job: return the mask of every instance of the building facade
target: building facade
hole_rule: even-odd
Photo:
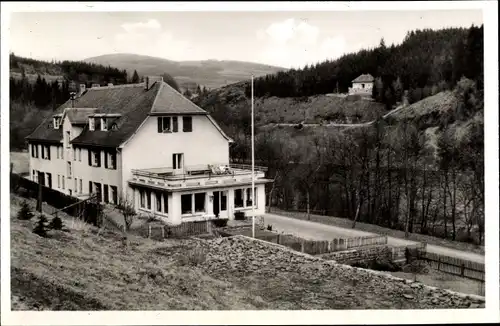
[[[265,168],[255,168],[255,201],[251,192],[252,170],[247,166],[230,164],[229,146],[232,141],[222,130],[208,113],[184,97],[163,81],[161,77],[147,77],[144,83],[127,85],[85,88],[76,98],[62,105],[51,118],[43,122],[27,139],[30,155],[30,175],[32,180],[75,197],[86,198],[93,193],[104,204],[130,203],[138,213],[153,216],[171,224],[177,224],[188,221],[222,218],[233,219],[236,212],[243,212],[249,216],[254,209],[256,216],[265,213],[265,184],[271,180],[265,179]]]
[[[362,74],[352,81],[352,86],[349,90],[349,94],[352,95],[356,94],[361,95],[371,95],[372,93],[374,78],[372,75],[368,74]]]

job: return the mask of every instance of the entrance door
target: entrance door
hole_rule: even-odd
[[[215,216],[225,218],[227,217],[227,191],[214,191],[214,212]]]
[[[214,215],[217,217],[219,217],[220,209],[220,192],[218,191],[214,191],[213,208]]]

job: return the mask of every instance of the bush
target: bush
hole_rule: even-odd
[[[34,233],[42,237],[47,237],[47,218],[42,214],[41,214],[34,229],[33,230]]]
[[[179,261],[181,265],[197,266],[198,265],[202,263],[206,260],[206,254],[204,249],[200,247],[197,247],[186,254],[182,256],[181,256]]]
[[[224,227],[227,225],[228,220],[226,219],[215,219],[217,220],[213,220],[213,225],[219,228]]]
[[[62,221],[60,217],[59,216],[55,216],[51,221],[49,225],[49,229],[50,228],[54,230],[62,230],[63,226],[64,226]]]
[[[244,212],[237,212],[234,214],[235,220],[243,220],[245,219],[245,215]]]
[[[25,201],[22,202],[20,210],[17,215],[17,219],[22,220],[29,220],[33,217],[33,213],[31,212],[31,208],[27,202]]]

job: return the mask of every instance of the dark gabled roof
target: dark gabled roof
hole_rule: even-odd
[[[87,124],[89,116],[100,111],[96,108],[67,108],[65,112],[65,114],[68,118],[71,123],[79,125],[83,124]]]
[[[372,82],[374,81],[374,77],[372,75],[368,74],[362,74],[352,81],[354,83]]]
[[[174,89],[167,84],[162,82],[160,89],[151,109],[151,115],[170,114],[202,114],[206,115],[208,113],[196,105]]]
[[[80,135],[72,140],[72,144],[117,147],[129,138],[139,127],[148,115],[169,114],[209,114],[197,106],[164,82],[156,82],[149,90],[145,89],[144,83],[112,86],[106,87],[90,88],[80,97],[75,100],[73,106],[70,99],[53,113],[63,113],[68,108],[67,114],[71,122],[79,124],[84,122],[92,113],[118,113],[122,115],[114,121],[117,126],[117,130],[102,131],[98,130],[92,131],[88,130],[88,122],[85,121],[86,125]],[[33,133],[25,138],[28,140],[61,142],[62,138],[62,130],[48,127],[51,120],[47,119],[38,126]]]

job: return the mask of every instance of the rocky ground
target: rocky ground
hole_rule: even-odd
[[[198,261],[196,265],[213,277],[243,286],[253,294],[262,297],[264,301],[276,303],[280,308],[299,309],[419,309],[442,308],[475,308],[484,307],[484,302],[472,296],[455,295],[448,291],[425,286],[421,284],[395,278],[339,264],[287,250],[270,244],[241,237],[232,237],[199,242],[188,252],[188,256],[203,253],[205,257],[203,261]]]

